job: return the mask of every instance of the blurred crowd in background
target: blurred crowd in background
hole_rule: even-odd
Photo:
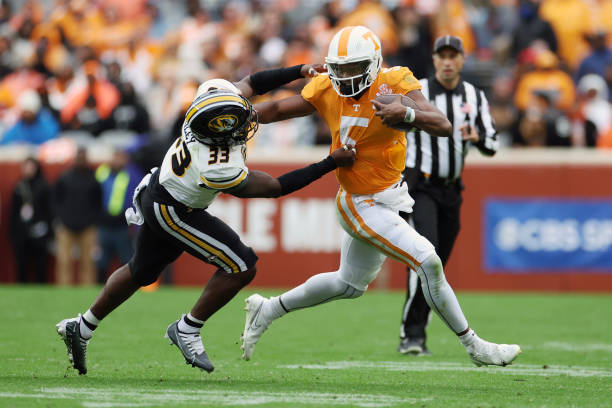
[[[362,24],[371,28],[382,39],[385,64],[409,66],[419,78],[432,74],[431,45],[437,35],[452,34],[463,38],[467,56],[465,78],[486,89],[503,145],[522,146],[612,146],[610,95],[612,80],[612,0],[247,0],[4,0],[0,2],[0,131],[2,144],[22,142],[41,144],[67,131],[86,132],[96,137],[117,129],[139,135],[140,146],[152,141],[166,143],[178,136],[180,123],[199,83],[214,76],[235,80],[265,68],[323,61],[330,38],[341,26]],[[315,117],[263,127],[253,143],[259,146],[287,146],[325,144],[330,140],[328,130]],[[276,94],[298,91],[301,83]]]
[[[502,146],[582,146],[612,149],[612,0],[147,0],[1,0],[0,5],[0,145],[27,144],[38,146],[37,157],[44,160],[59,156],[64,146],[74,149],[105,140],[117,150],[107,168],[86,174],[83,158],[76,154],[74,182],[45,185],[35,158],[24,163],[24,179],[15,189],[11,222],[24,229],[41,242],[16,249],[16,258],[31,264],[34,245],[48,246],[54,235],[57,247],[67,253],[91,253],[94,246],[125,233],[115,231],[124,206],[130,204],[130,184],[139,179],[138,174],[159,163],[167,147],[179,136],[183,116],[201,82],[214,77],[236,80],[261,69],[307,63],[322,63],[331,37],[341,26],[366,25],[382,39],[384,64],[408,66],[419,79],[432,74],[431,47],[436,36],[448,34],[462,37],[466,52],[465,79],[485,89]],[[290,148],[330,143],[329,131],[317,115],[260,127],[258,135],[250,142],[256,147]],[[69,211],[61,199],[75,196],[74,186],[91,191],[87,198],[97,203],[81,203]],[[305,82],[299,81],[266,97],[272,98],[298,92]],[[92,258],[83,260],[89,265],[83,282],[96,281]],[[98,280],[103,278],[108,261],[98,253]],[[58,254],[59,283],[68,283],[62,264],[68,262]],[[128,179],[119,175],[129,163],[136,164]],[[96,214],[80,214],[84,206],[98,209]],[[36,201],[37,215],[25,203]],[[11,238],[23,237],[14,231]],[[37,279],[46,280],[43,271]],[[28,279],[20,271],[19,279]],[[97,244],[90,238],[97,234]]]

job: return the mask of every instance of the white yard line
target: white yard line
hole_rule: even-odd
[[[273,392],[242,392],[227,390],[200,390],[196,391],[179,389],[149,389],[122,391],[110,388],[105,389],[91,388],[63,388],[42,388],[39,392],[25,393],[0,393],[0,398],[66,399],[80,402],[83,407],[90,408],[121,407],[142,407],[166,405],[172,406],[183,403],[208,405],[212,404],[230,406],[260,405],[270,403],[281,403],[293,406],[301,404],[332,406],[342,406],[374,408],[394,407],[417,404],[433,400],[433,398],[410,398],[376,394],[342,394],[297,392],[293,393]]]
[[[379,362],[363,361],[336,361],[323,364],[305,364],[283,365],[278,368],[299,369],[332,370],[363,369],[378,369],[390,371],[415,371],[419,372],[434,371],[445,371],[476,372],[492,374],[519,375],[550,376],[556,376],[565,375],[575,377],[612,377],[612,370],[600,367],[560,366],[551,366],[529,365],[516,364],[505,367],[495,367],[481,368],[458,363],[432,362],[405,362],[383,361]]]
[[[595,351],[612,352],[612,344],[606,343],[598,343],[580,344],[561,342],[549,342],[544,344],[543,343],[543,347],[549,349],[554,349],[566,351],[579,352],[590,352]]]

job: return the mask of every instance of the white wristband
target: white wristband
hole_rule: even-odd
[[[406,123],[412,123],[415,119],[416,114],[414,109],[410,107],[406,107],[406,111],[404,119],[405,124]]]

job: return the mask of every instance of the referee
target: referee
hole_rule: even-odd
[[[470,145],[474,144],[484,155],[493,156],[497,149],[496,132],[484,92],[462,79],[460,74],[465,61],[464,50],[461,39],[454,36],[445,36],[435,39],[433,51],[434,75],[426,79],[421,79],[422,94],[447,116],[453,127],[452,137],[446,138],[433,137],[418,129],[407,133],[407,152],[404,176],[415,202],[410,220],[417,231],[433,244],[444,265],[448,259],[460,228],[460,211],[463,186],[461,175]],[[427,348],[425,328],[429,320],[430,309],[425,300],[417,273],[408,269],[407,295],[402,314],[401,340],[397,350],[402,354],[431,355]]]

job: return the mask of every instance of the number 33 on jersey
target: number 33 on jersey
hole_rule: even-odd
[[[166,153],[160,170],[159,181],[175,199],[193,208],[206,208],[221,191],[237,187],[247,179],[248,169],[245,163],[246,147],[243,143],[227,147],[218,147],[205,145],[189,135],[183,135],[176,140]]]

